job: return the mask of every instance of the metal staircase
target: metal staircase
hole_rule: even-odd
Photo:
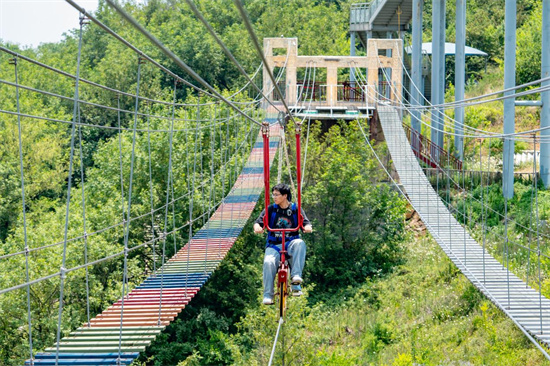
[[[357,33],[365,49],[368,38],[387,38],[387,32],[403,31],[408,29],[409,24],[412,18],[412,0],[374,0],[367,3],[362,3],[352,4],[350,10],[350,31]]]

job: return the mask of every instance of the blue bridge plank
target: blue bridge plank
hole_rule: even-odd
[[[188,284],[195,283],[202,283],[208,279],[208,275],[204,277],[195,279],[187,278],[165,279],[161,281],[161,279],[155,280],[147,280],[140,285],[154,285],[158,283],[159,287],[162,282],[164,285],[169,284],[181,284],[190,283]]]
[[[165,285],[161,288],[167,289],[183,289],[185,284],[179,284],[175,285],[169,284],[163,284]],[[158,285],[146,285],[148,286],[141,285],[136,288],[140,289],[160,289],[161,287],[159,283]],[[201,283],[188,283],[188,286],[194,288],[198,287],[200,288],[207,281],[205,281]]]
[[[226,197],[224,201],[226,203],[239,203],[254,202],[258,200],[259,196],[260,195],[253,194],[249,195],[231,195]]]
[[[270,148],[274,148],[278,147],[278,142],[276,141],[270,141],[269,146]],[[254,148],[263,148],[263,142],[256,142],[254,146]]]
[[[172,285],[179,285],[180,287],[186,285],[202,284],[203,283],[208,279],[206,277],[205,279],[199,280],[187,280],[183,279],[179,280],[162,281],[151,281],[145,282],[139,287],[144,286],[153,286],[158,287]]]
[[[246,167],[242,169],[242,174],[259,174],[263,173],[263,167]]]
[[[196,239],[217,238],[237,237],[242,230],[241,226],[236,228],[220,229],[202,229],[197,232],[194,237]]]
[[[193,280],[179,279],[159,281],[149,281],[145,282],[141,285],[139,286],[158,286],[158,287],[170,285],[184,285],[201,284],[205,282],[208,278],[202,278],[204,279],[197,280]]]
[[[59,359],[67,359],[82,358],[91,359],[98,358],[96,359],[109,358],[119,358],[119,352],[112,352],[110,353],[59,353]],[[46,352],[44,353],[37,353],[34,358],[47,359],[55,359],[57,354],[50,352]],[[136,358],[139,356],[139,352],[122,352],[120,354],[121,358]]]
[[[57,365],[64,366],[62,365],[81,366],[104,365],[117,365],[117,362],[119,355],[118,353],[59,353],[58,357]],[[48,352],[49,353],[37,353],[33,362],[36,365],[56,365],[56,354]],[[120,364],[129,365],[139,356],[139,353],[133,352],[124,352],[120,354]],[[30,361],[26,360],[25,365],[30,365]]]
[[[42,359],[34,360],[34,365],[55,366],[55,365],[62,366],[90,366],[99,365],[103,366],[112,365],[117,365],[121,364],[126,365],[130,365],[134,359],[120,359],[120,363],[117,363],[117,358],[103,359],[59,359],[57,364],[55,358],[53,359]],[[29,365],[30,366],[30,362],[26,361],[25,365]]]
[[[179,278],[185,278],[189,277],[189,279],[194,278],[208,277],[212,272],[190,272],[188,273],[167,273],[163,274],[159,273],[157,275],[148,277],[146,280],[160,279],[162,278],[166,279]]]

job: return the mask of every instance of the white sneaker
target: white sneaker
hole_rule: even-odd
[[[292,279],[291,284],[294,285],[300,285],[303,281],[303,279],[298,275],[296,275],[292,277]]]
[[[273,299],[268,297],[264,297],[263,300],[263,304],[266,305],[273,305]]]
[[[293,290],[292,292],[292,296],[297,297],[302,296],[303,294],[301,290]]]

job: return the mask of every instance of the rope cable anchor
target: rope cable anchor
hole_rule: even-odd
[[[85,14],[81,13],[80,12],[79,21],[80,26],[82,26],[90,23],[90,20]]]
[[[67,276],[67,274],[68,270],[65,267],[61,266],[60,269],[60,273],[59,271],[60,278],[64,280]]]
[[[283,129],[285,128],[289,120],[289,115],[283,111],[279,111],[278,116],[277,118],[278,122]]]
[[[265,121],[263,122],[262,123],[261,130],[263,135],[269,137],[270,129],[270,127],[269,122]]]
[[[295,131],[297,135],[300,135],[302,131],[302,123],[303,125],[302,121],[296,121],[295,124]]]

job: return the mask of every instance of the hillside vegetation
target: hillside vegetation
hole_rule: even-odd
[[[415,364],[543,365],[542,357],[520,332],[461,276],[428,237],[415,237],[405,223],[406,202],[392,189],[355,123],[339,123],[324,132],[319,124],[311,123],[304,188],[304,205],[316,231],[307,236],[306,296],[290,301],[289,320],[285,329],[285,352],[287,364],[336,365],[406,365]],[[266,364],[275,328],[275,309],[260,307],[261,265],[265,238],[253,235],[249,224],[227,258],[195,299],[139,359],[143,365],[177,365]],[[173,187],[173,197],[182,197],[165,213],[133,222],[129,236],[128,246],[137,246],[173,226],[182,227],[189,219],[189,194],[194,195],[194,218],[209,209],[203,190],[190,188],[189,181],[206,182],[203,172],[212,166],[225,172],[214,179],[214,201],[226,194],[248,152],[240,150],[237,159],[227,161],[236,143],[254,138],[257,130],[240,128],[245,121],[236,120],[196,132],[197,121],[231,114],[224,104],[195,105],[211,101],[178,83],[174,100],[191,105],[174,110],[180,132],[174,135],[174,184],[168,182],[169,134],[138,132],[134,148],[137,168],[133,189],[132,218],[149,212],[150,192],[156,208],[165,204],[167,187]],[[119,188],[128,189],[134,115],[80,105],[81,122],[109,128],[81,128],[77,133],[75,163],[72,178],[69,237],[79,237],[83,234],[82,201],[86,204],[87,232],[98,231],[123,220],[126,203]],[[27,230],[29,248],[63,242],[72,126],[53,121],[22,118]],[[250,0],[245,3],[259,37],[298,37],[300,55],[344,55],[349,53],[349,0],[283,1]],[[148,0],[146,6],[125,2],[125,8],[209,83],[229,97],[246,82],[182,1]],[[17,120],[14,115],[0,114],[0,256],[25,250]],[[67,275],[61,331],[64,336],[87,320],[86,282],[90,290],[90,312],[92,317],[120,297],[124,268],[122,256]],[[129,93],[136,93],[138,56],[93,24],[84,26],[81,77]],[[474,60],[469,66],[473,76],[467,93],[501,89],[503,0],[469,1],[467,43],[490,53],[488,76]],[[25,288],[0,295],[0,365],[20,365],[28,356],[27,300]],[[197,1],[199,8],[250,75],[259,63],[245,28],[231,0]],[[518,83],[538,78],[540,54],[540,1],[522,0],[518,2]],[[59,277],[31,286],[33,348],[35,352],[55,343],[59,302]],[[79,31],[73,30],[60,42],[27,49],[0,41],[2,46],[69,73],[75,73]],[[96,16],[114,31],[183,78],[191,79],[101,1]],[[19,59],[18,78],[22,85],[73,98],[74,81]],[[68,121],[73,119],[73,101],[20,90],[21,113]],[[172,103],[174,81],[147,62],[141,68],[140,95]],[[149,246],[131,253],[128,260],[129,287],[135,286],[159,264],[161,249]],[[124,229],[119,226],[89,239],[88,262],[124,250]],[[30,280],[54,273],[61,267],[62,245],[31,253]],[[133,112],[135,99],[81,85],[80,99]],[[0,260],[0,289],[25,282],[25,257],[21,255]],[[498,129],[502,111],[497,104],[468,110],[467,124]],[[0,83],[0,110],[17,110],[14,87]],[[83,264],[83,238],[68,244],[67,267]],[[0,79],[15,83],[14,66],[8,62],[13,56],[0,51]],[[140,117],[135,121],[143,129],[169,130],[169,119]],[[188,240],[188,229],[167,237],[166,255],[170,256]],[[140,111],[169,117],[171,107],[143,104]],[[538,111],[525,112],[525,127],[538,121]],[[431,33],[428,1],[425,18],[425,38]],[[383,143],[374,148],[382,156],[388,155]],[[237,95],[236,101],[249,101],[252,94]],[[448,39],[455,33],[449,20]],[[453,5],[449,5],[448,19],[453,19]],[[199,167],[195,173],[189,169],[194,163]],[[117,127],[130,129],[119,133]]]

